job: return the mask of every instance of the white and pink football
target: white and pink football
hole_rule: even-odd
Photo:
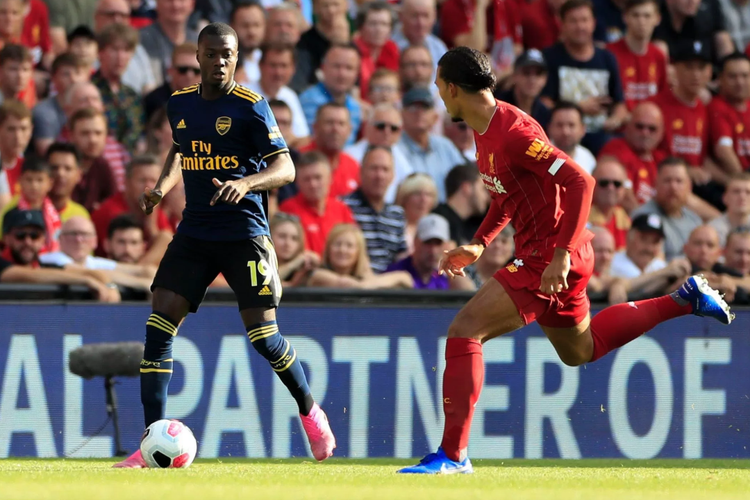
[[[164,419],[152,423],[146,430],[141,441],[140,448],[144,460],[149,468],[186,468],[190,466],[197,453],[197,442],[191,430],[180,421]]]

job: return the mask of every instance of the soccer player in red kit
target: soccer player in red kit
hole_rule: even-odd
[[[750,59],[745,54],[735,53],[727,56],[720,62],[719,83],[719,95],[715,96],[708,106],[709,140],[715,157],[723,171],[730,175],[739,173],[750,168],[750,108],[747,103],[750,98]]]
[[[628,0],[623,11],[623,19],[627,27],[624,37],[616,42],[607,45],[607,49],[614,54],[618,62],[625,100],[628,110],[632,110],[638,102],[645,100],[667,88],[666,61],[666,56],[651,40],[653,32],[660,21],[660,5],[658,0]]]
[[[467,452],[473,410],[480,393],[484,376],[482,343],[537,321],[566,365],[575,366],[594,361],[611,351],[633,340],[663,321],[688,314],[713,317],[727,325],[734,318],[724,300],[701,276],[690,276],[679,290],[667,296],[608,307],[591,319],[586,287],[594,266],[592,235],[586,228],[594,184],[593,178],[564,153],[551,145],[543,130],[535,120],[514,106],[495,100],[492,93],[496,81],[488,57],[479,51],[465,47],[457,47],[447,52],[439,62],[436,82],[447,110],[454,120],[463,120],[475,131],[480,175],[493,200],[487,215],[471,243],[446,252],[439,269],[450,277],[464,275],[463,269],[477,260],[490,242],[512,219],[515,230],[516,258],[485,284],[457,315],[449,328],[446,346],[446,365],[443,382],[444,435],[437,452],[428,455],[417,465],[401,469],[401,473],[441,474],[473,472]]]

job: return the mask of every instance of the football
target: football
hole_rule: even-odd
[[[143,459],[150,468],[186,468],[190,466],[197,454],[197,442],[191,430],[180,421],[164,419],[152,423],[146,430],[141,441],[140,448]]]

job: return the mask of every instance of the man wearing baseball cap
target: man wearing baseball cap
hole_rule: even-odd
[[[412,255],[389,266],[387,271],[395,271],[400,270],[409,272],[413,276],[415,289],[443,290],[451,289],[466,290],[474,290],[474,285],[468,278],[459,276],[451,280],[446,276],[438,274],[438,265],[446,249],[446,245],[450,240],[450,230],[448,221],[439,214],[429,214],[420,219],[418,224],[414,244],[414,251]]]
[[[627,244],[625,249],[615,254],[611,264],[610,273],[613,277],[631,279],[646,275],[652,275],[654,279],[661,278],[658,283],[660,288],[666,285],[668,281],[689,275],[691,269],[688,261],[684,257],[679,257],[672,260],[669,265],[663,260],[664,223],[661,216],[657,214],[642,214],[633,219],[630,231],[628,233]],[[659,275],[653,274],[660,271]]]
[[[537,120],[542,127],[546,129],[551,117],[551,110],[538,99],[547,81],[548,68],[542,52],[537,49],[529,49],[518,57],[514,64],[514,71],[511,77],[512,87],[505,91],[495,90],[495,97],[500,100],[516,106]]]
[[[439,118],[432,93],[428,87],[413,87],[405,93],[402,99],[403,133],[399,142],[405,157],[415,172],[425,173],[432,176],[438,188],[438,196],[440,201],[445,200],[445,190],[444,181],[449,171],[455,166],[466,161],[456,146],[446,137],[435,135],[432,131]]]
[[[80,269],[52,269],[39,267],[38,254],[44,243],[45,224],[41,210],[20,210],[16,208],[6,213],[3,219],[3,241],[6,247],[0,258],[0,283],[26,283],[72,285],[82,285],[88,287],[100,302],[120,302],[120,295],[116,285],[111,284],[106,276],[102,273]]]

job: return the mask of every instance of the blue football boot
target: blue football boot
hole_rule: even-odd
[[[721,294],[710,286],[705,278],[701,275],[695,275],[688,278],[678,291],[679,297],[691,304],[693,310],[692,314],[698,316],[715,318],[724,325],[729,325],[735,316]]]
[[[468,457],[459,462],[449,459],[445,454],[442,448],[438,448],[437,453],[432,453],[423,458],[419,464],[398,470],[397,472],[403,474],[466,474],[473,473],[473,467]]]

